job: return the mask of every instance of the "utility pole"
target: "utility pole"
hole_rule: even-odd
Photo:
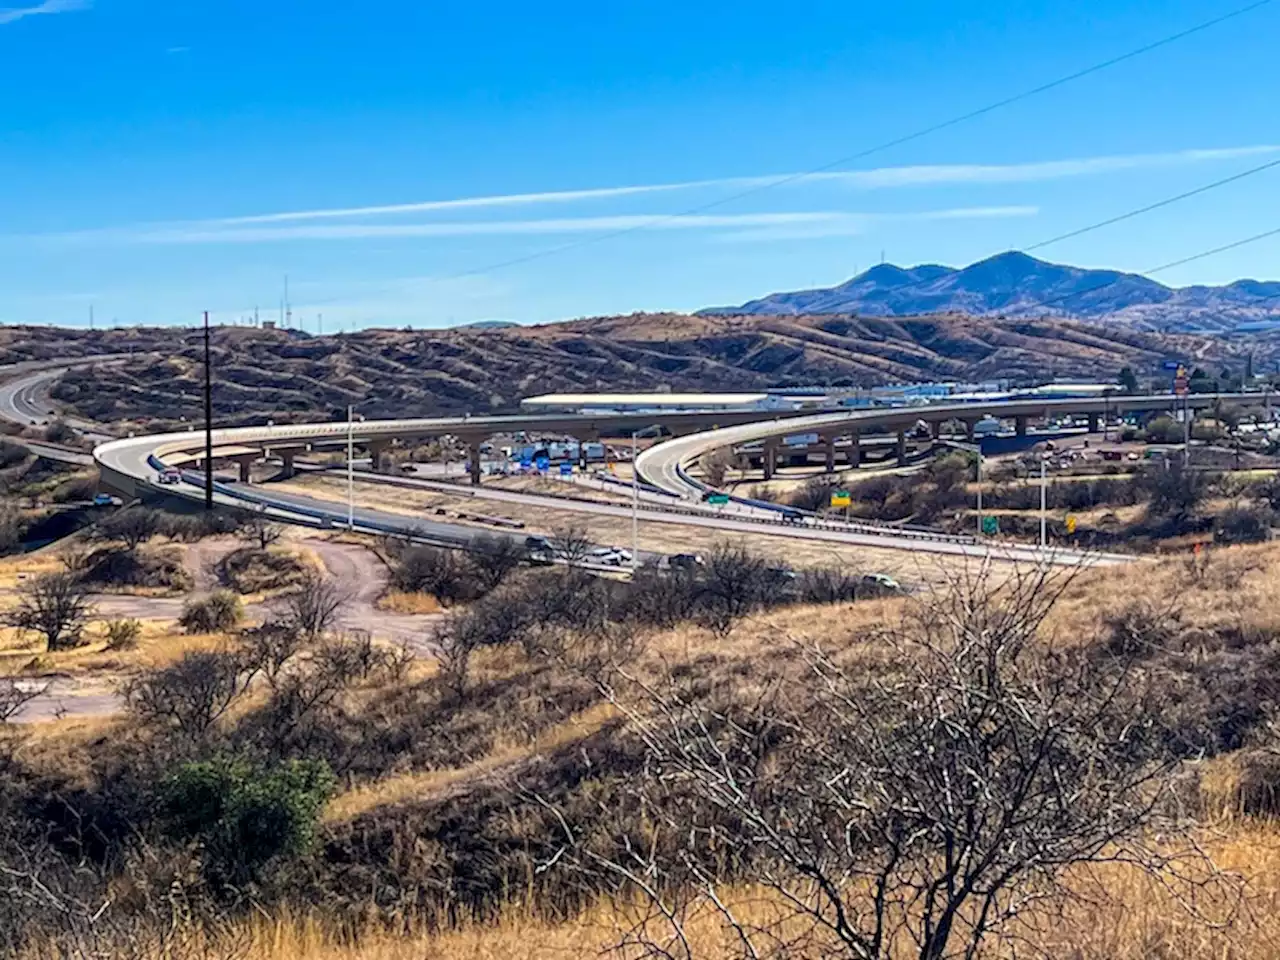
[[[212,513],[214,505],[213,497],[214,491],[212,452],[212,403],[211,358],[209,312],[204,311],[204,370],[205,374],[204,395],[205,430],[205,459],[204,468],[205,490],[205,510]]]
[[[92,303],[89,308],[89,328],[92,332],[95,327],[94,306]]]
[[[289,297],[289,278],[287,273],[284,278],[284,306],[285,310],[284,325],[285,329],[290,329],[292,326],[292,318],[291,303]]]

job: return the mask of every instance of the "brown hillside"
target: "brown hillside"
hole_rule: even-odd
[[[216,406],[221,417],[245,421],[265,416],[315,418],[343,411],[348,403],[361,403],[367,416],[447,414],[514,410],[522,397],[560,390],[750,390],[787,385],[869,386],[891,382],[1004,378],[1025,383],[1066,376],[1110,380],[1127,364],[1145,381],[1157,375],[1165,358],[1189,358],[1216,373],[1224,366],[1242,368],[1251,349],[1260,370],[1278,350],[1266,339],[1156,334],[1056,320],[1003,321],[957,316],[894,318],[832,317],[699,317],[665,314],[587,319],[560,324],[492,330],[377,330],[320,338],[284,331],[226,327],[215,330]],[[200,417],[201,337],[197,331],[174,329],[110,331],[45,339],[48,331],[9,329],[0,340],[0,357],[49,356],[131,348],[156,350],[164,359],[141,358],[118,367],[68,374],[54,394],[78,413],[101,420]]]

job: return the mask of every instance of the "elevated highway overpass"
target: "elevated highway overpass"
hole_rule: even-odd
[[[589,415],[557,414],[438,418],[278,425],[214,430],[215,456],[244,462],[270,452],[344,446],[349,440],[371,451],[375,464],[388,444],[449,435],[462,438],[471,450],[472,479],[479,481],[480,445],[489,436],[521,432],[572,435],[581,439],[626,435],[658,424],[677,435],[642,452],[635,467],[643,480],[682,499],[678,513],[702,513],[699,524],[735,529],[761,517],[718,517],[699,503],[706,487],[689,474],[699,459],[717,448],[764,443],[767,459],[783,437],[816,433],[831,445],[846,437],[856,452],[861,435],[875,430],[896,436],[900,454],[911,431],[923,420],[936,436],[948,422],[960,422],[970,436],[975,423],[987,416],[1014,421],[1016,431],[1025,433],[1028,422],[1039,418],[1075,416],[1088,418],[1094,425],[1104,415],[1158,412],[1184,408],[1193,412],[1211,408],[1222,399],[1205,395],[1183,398],[1160,396],[1015,400],[817,413],[792,412],[668,413]],[[155,484],[159,470],[171,464],[198,462],[203,456],[204,433],[194,431],[113,440],[93,451],[105,486],[130,499],[162,491],[195,500],[203,497],[198,478],[189,475],[177,486],[160,488]],[[965,555],[1003,555],[1006,559],[1042,559],[1039,549],[867,525],[808,524],[770,530],[777,535],[857,543],[871,540],[881,546]],[[346,520],[340,505],[293,495],[273,494],[268,487],[218,486],[218,502],[244,507],[248,502],[280,519],[304,522]],[[1269,395],[1232,395],[1232,403],[1269,406]],[[359,526],[373,530],[386,523],[363,509]],[[1056,562],[1078,562],[1083,554],[1059,549],[1051,554]],[[477,531],[454,525],[453,533],[465,540]],[[401,527],[409,525],[403,516],[397,517]]]

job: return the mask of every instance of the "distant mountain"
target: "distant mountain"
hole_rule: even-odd
[[[1058,316],[1125,322],[1142,329],[1177,331],[1199,330],[1223,331],[1280,314],[1280,282],[1239,281],[1222,287],[1198,286],[1174,289],[1141,275],[1108,270],[1092,270],[1051,263],[1017,252],[1005,252],[962,269],[930,264],[905,269],[889,264],[880,264],[836,287],[775,294],[734,307],[711,308],[699,312],[704,315],[750,315],[783,316],[820,315],[909,316],[944,313],[1011,317]]]

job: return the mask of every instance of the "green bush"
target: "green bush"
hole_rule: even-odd
[[[239,598],[228,591],[220,590],[203,599],[191,600],[184,607],[179,618],[179,622],[188,634],[212,633],[230,630],[238,624],[242,616],[242,608]]]
[[[294,760],[267,768],[240,757],[224,757],[184,763],[162,783],[161,798],[167,831],[174,839],[199,842],[205,857],[205,868],[215,881],[236,884],[253,880],[265,865],[277,857],[305,854],[314,844],[318,819],[337,783],[327,763],[321,760]]]

